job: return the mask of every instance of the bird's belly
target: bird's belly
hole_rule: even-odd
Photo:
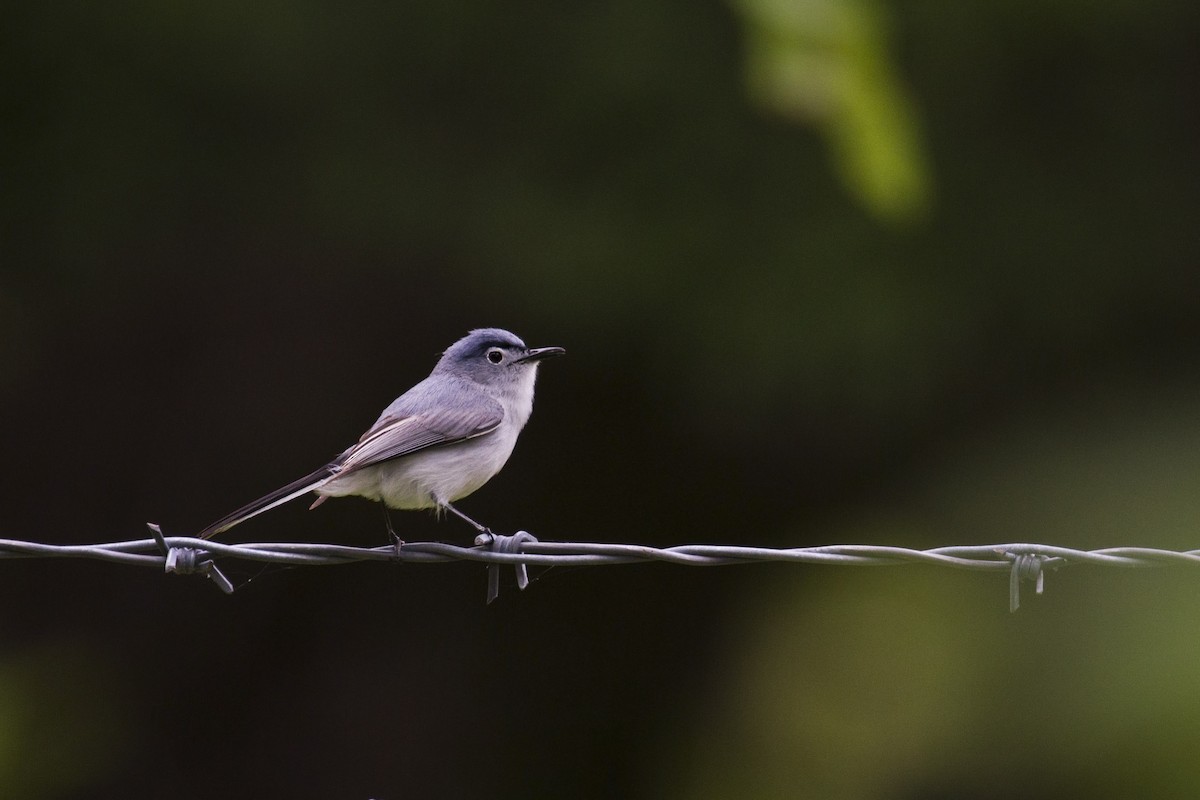
[[[319,494],[331,496],[359,495],[371,500],[382,501],[390,508],[411,510],[435,508],[438,500],[452,502],[467,496],[481,487],[504,466],[515,445],[515,436],[502,439],[486,436],[451,445],[435,447],[336,477],[317,490]]]

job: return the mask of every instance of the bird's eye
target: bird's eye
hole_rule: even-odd
[[[487,359],[494,364],[498,364],[502,362],[504,357],[502,351],[498,349],[492,349],[487,352]]]

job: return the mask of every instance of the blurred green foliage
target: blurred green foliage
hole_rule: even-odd
[[[898,78],[899,70],[889,57],[883,5],[871,0],[741,0],[737,4],[747,23],[748,79],[751,92],[765,107],[821,127],[830,145],[838,169],[849,190],[875,214],[887,221],[906,221],[925,212],[930,201],[930,179],[913,101]]]
[[[92,645],[59,639],[24,649],[0,659],[0,788],[5,796],[35,799],[67,797],[105,779],[130,755],[125,748],[130,736],[120,707],[122,683],[111,671],[108,659]]]
[[[1182,797],[1200,786],[1200,769],[1182,750],[1200,735],[1200,641],[1184,632],[1200,611],[1194,576],[1189,568],[1131,572],[1079,566],[1046,575],[1046,595],[1036,598],[1027,586],[1019,615],[1005,616],[1005,576],[955,573],[936,568],[814,569],[802,578],[783,570],[744,597],[721,648],[720,684],[690,713],[686,745],[664,745],[663,759],[678,766],[655,791],[675,797],[816,797],[1054,796],[1079,790],[1092,797]],[[1164,388],[1154,400],[1115,386],[1066,406],[1027,408],[989,436],[937,455],[893,507],[849,514],[824,528],[838,542],[959,541],[967,530],[976,541],[1054,541],[1099,546],[1137,540],[1183,549],[1194,547],[1200,504],[1200,420],[1195,409],[1198,385]]]

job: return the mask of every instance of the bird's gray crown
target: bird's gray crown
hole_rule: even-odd
[[[516,350],[526,350],[526,345],[521,339],[511,332],[497,328],[482,328],[470,331],[468,335],[459,340],[449,347],[443,354],[443,360],[458,360],[482,357],[488,350],[494,347]]]
[[[436,375],[452,375],[462,378],[468,378],[483,384],[495,386],[519,380],[520,375],[533,372],[534,362],[522,363],[521,357],[527,350],[525,343],[518,337],[510,332],[496,328],[475,329],[446,349],[432,372]]]

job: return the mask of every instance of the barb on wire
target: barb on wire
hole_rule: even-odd
[[[0,538],[0,558],[82,558],[160,568],[167,572],[203,574],[228,594],[235,588],[214,563],[220,558],[299,566],[325,566],[367,561],[391,561],[425,563],[457,561],[481,562],[489,567],[488,603],[499,594],[499,569],[503,564],[516,567],[518,587],[524,589],[528,583],[527,566],[584,566],[660,562],[690,566],[715,566],[764,562],[882,566],[914,563],[1009,573],[1010,611],[1018,609],[1020,583],[1032,579],[1038,594],[1043,592],[1045,572],[1076,564],[1137,568],[1178,564],[1200,565],[1200,550],[1177,551],[1140,547],[1122,547],[1082,550],[1050,545],[1025,543],[955,546],[920,549],[875,545],[834,545],[792,548],[776,548],[730,545],[683,545],[660,548],[641,545],[540,541],[525,531],[509,536],[482,533],[471,547],[433,542],[402,543],[373,547],[300,543],[224,543],[191,537],[164,536],[159,526],[150,524],[152,538],[85,545],[59,545]]]
[[[231,594],[234,590],[233,584],[216,566],[213,560],[207,557],[203,550],[186,547],[173,547],[168,544],[159,525],[152,523],[147,524],[159,549],[165,557],[165,572],[181,574],[201,574],[213,581],[224,593]]]

